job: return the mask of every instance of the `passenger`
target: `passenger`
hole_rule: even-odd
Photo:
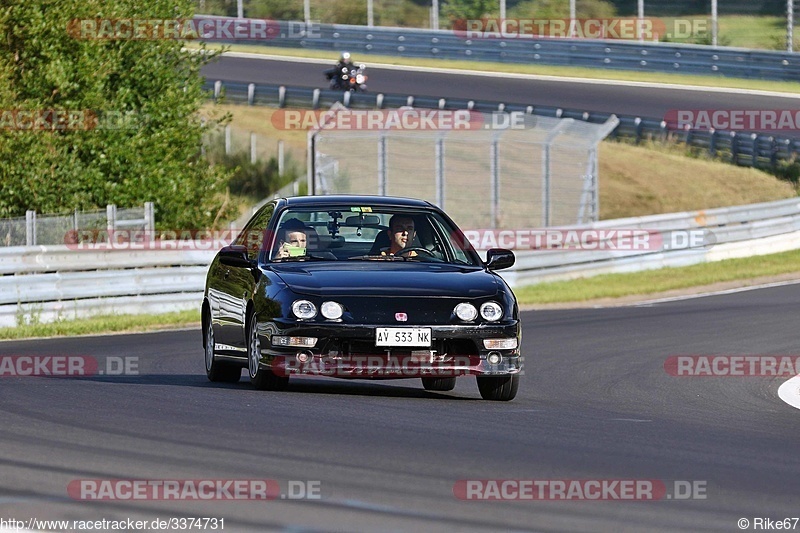
[[[276,253],[275,258],[285,258],[300,255],[305,255],[308,241],[307,236],[308,229],[304,223],[296,218],[292,218],[284,222],[280,227],[278,232],[278,236],[280,244]]]

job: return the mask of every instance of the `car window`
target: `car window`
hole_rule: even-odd
[[[476,261],[477,256],[464,250],[458,240],[451,237],[460,233],[446,219],[433,210],[389,208],[376,206],[349,206],[332,208],[289,208],[280,213],[274,237],[269,245],[269,256],[272,261],[348,260],[401,261],[410,260],[428,262],[448,262],[463,265],[480,266]],[[406,248],[414,248],[414,252],[395,256],[387,253],[391,245],[389,227],[393,215],[401,215],[413,219],[415,236],[412,241],[406,244]],[[305,232],[307,240],[306,248],[289,252],[282,249],[286,244],[286,229]]]
[[[252,260],[258,259],[261,250],[264,243],[265,233],[275,209],[275,203],[269,203],[260,209],[248,222],[242,231],[234,241],[234,244],[243,245],[247,247],[248,258]]]

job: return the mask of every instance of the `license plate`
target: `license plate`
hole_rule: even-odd
[[[376,346],[431,346],[431,328],[376,328]]]

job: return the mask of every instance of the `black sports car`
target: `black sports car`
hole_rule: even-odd
[[[283,390],[292,375],[318,375],[345,378],[377,379],[419,377],[426,390],[452,391],[458,376],[475,375],[483,399],[510,400],[516,396],[521,365],[520,347],[521,331],[516,300],[508,285],[494,271],[514,265],[515,257],[510,250],[490,249],[484,263],[454,222],[436,206],[420,200],[374,196],[311,196],[274,200],[255,213],[236,240],[217,254],[209,269],[202,308],[203,338],[207,376],[212,381],[237,382],[243,368],[248,368],[251,381],[257,389]]]

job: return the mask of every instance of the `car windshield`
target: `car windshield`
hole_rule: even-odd
[[[290,208],[281,213],[269,250],[269,260],[276,262],[324,261],[412,261],[456,264],[460,265],[481,266],[480,258],[458,228],[436,211],[404,209],[360,205],[334,208]]]

